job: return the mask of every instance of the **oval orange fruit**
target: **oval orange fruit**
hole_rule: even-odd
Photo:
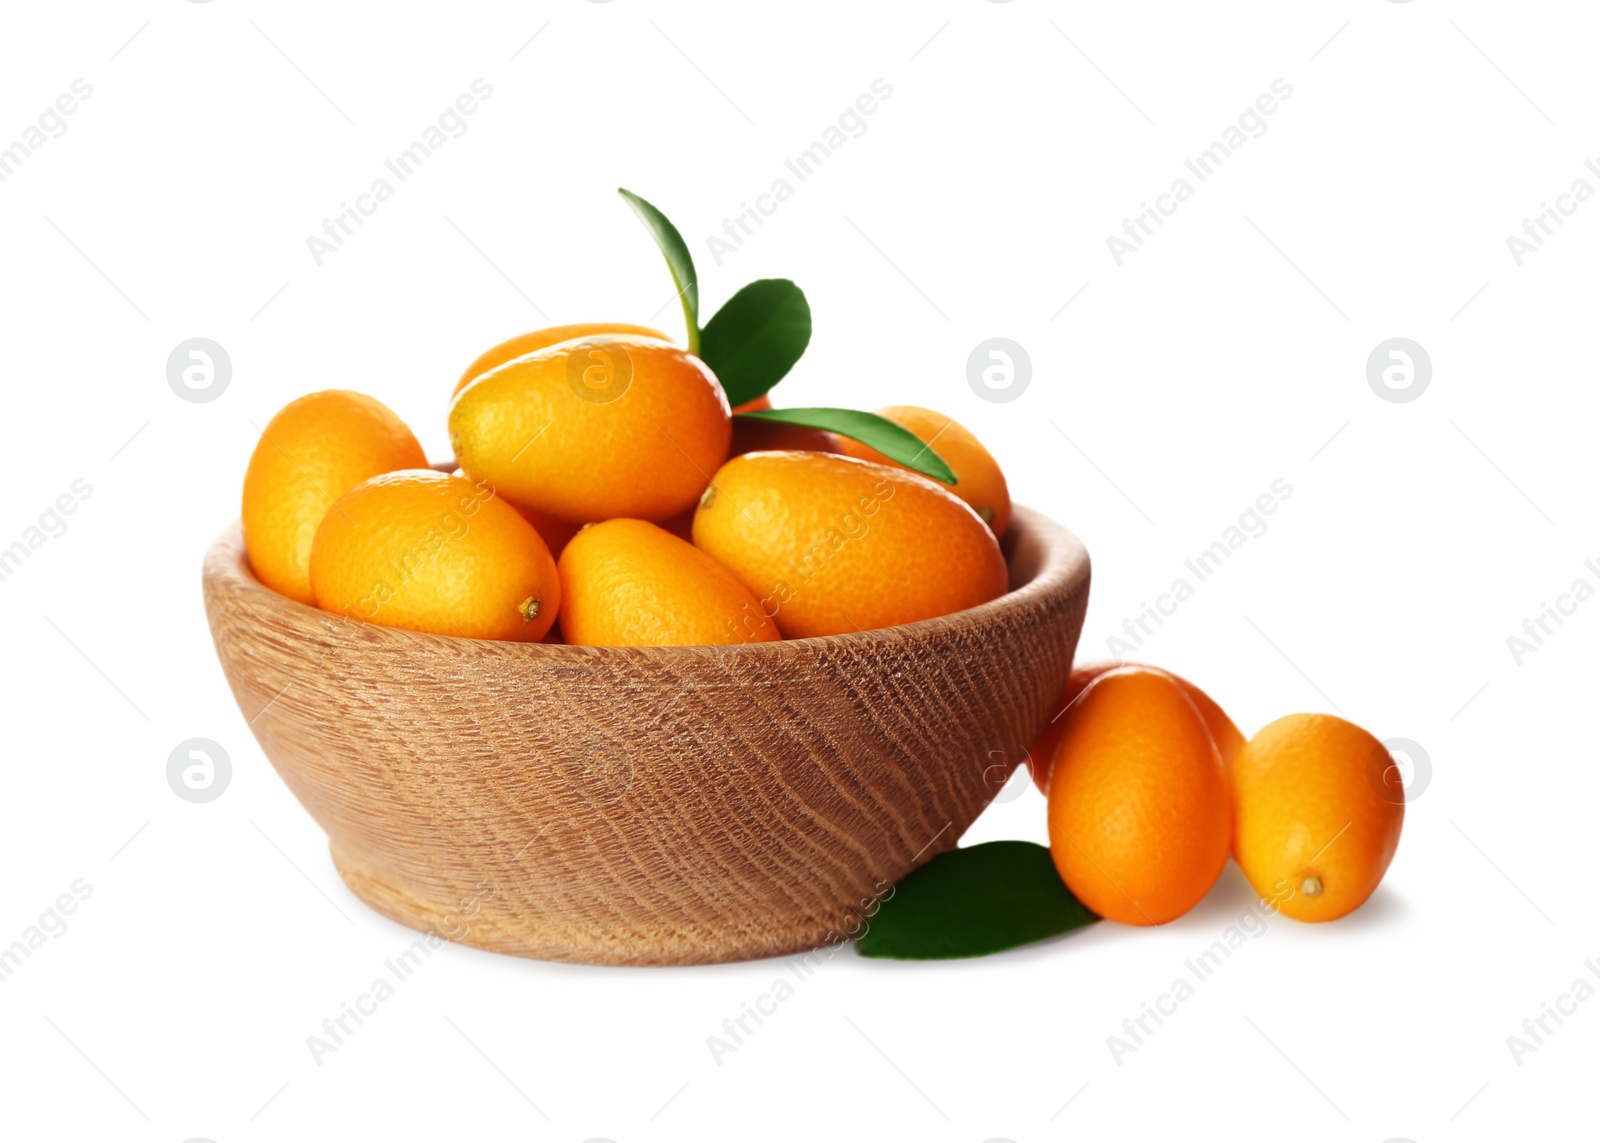
[[[306,395],[289,403],[268,422],[250,458],[243,485],[242,516],[245,544],[252,569],[263,585],[306,604],[315,603],[309,576],[310,554],[315,531],[336,499],[361,482],[380,473],[428,465],[422,447],[407,426],[384,404],[364,394],[343,390],[329,390]]]
[[[556,565],[535,528],[489,487],[432,470],[406,470],[368,479],[340,497],[317,530],[311,557],[311,579],[318,607],[382,625],[445,635],[536,642],[543,639],[558,614],[561,598]]]
[[[452,395],[458,393],[476,378],[506,362],[569,340],[598,335],[634,335],[665,341],[671,341],[666,335],[652,328],[624,323],[574,323],[549,327],[510,338],[485,351],[469,365],[455,384]]]
[[[619,518],[586,527],[569,543],[558,564],[562,583],[561,628],[565,642],[578,645],[633,646],[700,646],[773,641],[781,636],[749,591],[726,569],[693,545],[648,522]]]
[[[717,472],[694,517],[694,544],[725,566],[754,594],[786,638],[818,636],[904,624],[960,611],[994,599],[1006,591],[1008,571],[994,536],[967,505],[929,480],[903,470],[824,453],[779,451],[750,453],[732,459]]]
[[[1006,534],[1011,518],[1011,503],[1004,475],[995,459],[969,430],[945,415],[918,406],[890,406],[876,410],[877,414],[905,428],[931,448],[956,473],[957,483],[950,489],[955,495],[970,505],[991,528],[997,537]],[[847,455],[881,464],[902,467],[876,450],[851,438],[836,435],[838,450]]]
[[[1110,659],[1073,665],[1059,706],[1051,722],[1028,751],[1032,779],[1041,793],[1047,793],[1049,772],[1067,712],[1089,684],[1101,675],[1122,666],[1140,666],[1140,664],[1123,664]],[[1184,689],[1206,725],[1226,768],[1230,765],[1245,741],[1244,737],[1229,717],[1209,695],[1185,679],[1171,672],[1166,672]]]
[[[1248,741],[1235,760],[1231,772],[1234,811],[1233,850],[1236,861],[1262,899],[1297,921],[1325,921],[1342,917],[1363,904],[1378,886],[1396,852],[1404,817],[1404,795],[1388,749],[1370,733],[1338,717],[1323,714],[1292,714],[1269,724]]]
[[[1089,909],[1103,917],[1135,925],[1160,925],[1179,917],[1201,900],[1221,873],[1229,852],[1230,796],[1223,764],[1201,717],[1182,686],[1165,672],[1132,666],[1107,672],[1092,681],[1066,716],[1049,784],[1048,820],[1051,855],[1065,883]]]
[[[659,521],[691,507],[727,454],[731,430],[731,413],[720,384],[698,358],[663,341],[645,337],[601,335],[562,343],[513,360],[479,377],[457,395],[450,409],[449,428],[458,463],[471,478],[487,481],[511,501],[542,513],[577,524],[620,517]]]

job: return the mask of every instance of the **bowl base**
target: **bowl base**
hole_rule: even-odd
[[[724,963],[773,957],[800,956],[806,961],[833,956],[849,939],[837,924],[791,919],[786,923],[776,919],[741,940],[728,940],[734,934],[722,931],[714,942],[688,939],[682,934],[631,934],[626,941],[586,941],[552,918],[547,924],[523,914],[512,925],[502,924],[493,910],[471,896],[446,902],[425,900],[373,864],[349,855],[330,843],[330,854],[337,873],[355,896],[381,915],[426,935],[492,952],[542,960],[598,965],[665,966]]]

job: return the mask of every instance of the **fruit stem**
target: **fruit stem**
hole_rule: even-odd
[[[518,610],[524,622],[530,622],[537,618],[540,612],[541,600],[535,597],[529,597],[518,605]]]
[[[1323,892],[1323,885],[1319,876],[1314,873],[1308,873],[1303,876],[1300,883],[1300,892],[1306,897],[1317,897]]]

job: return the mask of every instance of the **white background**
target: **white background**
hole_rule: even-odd
[[[0,806],[0,945],[16,939],[79,877],[93,894],[0,990],[0,1109],[6,1137],[146,1140],[896,1138],[963,1141],[1175,1136],[1430,1141],[1564,1134],[1589,1117],[1600,1001],[1587,1002],[1519,1065],[1506,1041],[1600,957],[1594,898],[1596,601],[1518,663],[1506,641],[1600,557],[1593,507],[1595,257],[1600,204],[1587,203],[1519,268],[1505,241],[1600,156],[1594,14],[1589,6],[1335,0],[1105,7],[1050,2],[388,4],[136,2],[9,6],[0,29],[0,147],[19,137],[80,76],[94,93],[0,189],[8,476],[0,493],[0,547],[15,541],[80,477],[94,492],[1,589],[7,782]],[[706,1038],[772,985],[777,962],[644,971],[543,964],[447,946],[319,1067],[305,1042],[413,939],[344,890],[318,831],[262,758],[217,668],[199,599],[201,553],[231,520],[257,427],[297,394],[338,385],[379,395],[443,458],[446,396],[463,365],[502,337],[553,322],[612,319],[680,327],[664,265],[614,187],[652,198],[694,247],[707,313],[754,277],[792,276],[810,296],[817,332],[779,403],[934,406],[973,428],[1008,469],[1014,496],[1074,528],[1093,554],[1096,578],[1080,654],[1103,657],[1108,639],[1281,476],[1294,495],[1138,652],[1204,685],[1248,732],[1292,710],[1336,710],[1384,738],[1412,738],[1432,760],[1387,881],[1364,910],[1330,926],[1276,920],[1120,1064],[1106,1045],[1252,902],[1235,867],[1191,915],[1153,932],[1111,925],[985,961],[911,965],[838,956],[733,1054],[714,1062]],[[316,266],[305,241],[482,76],[494,95],[338,252]],[[1281,76],[1294,92],[1253,138],[1120,268],[1105,242]],[[894,95],[742,248],[716,265],[705,241],[881,77]],[[235,771],[222,798],[192,806],[167,788],[167,754],[196,735],[224,745]],[[997,335],[1025,346],[1034,374],[1022,399],[989,404],[966,384],[967,354]],[[224,345],[234,372],[220,399],[189,404],[167,387],[168,352],[197,335]],[[1382,401],[1365,378],[1369,352],[1396,335],[1426,347],[1434,377],[1417,401]],[[1043,799],[1019,785],[966,838],[1045,837]]]

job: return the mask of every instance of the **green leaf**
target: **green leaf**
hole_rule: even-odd
[[[812,331],[811,308],[799,287],[787,279],[762,279],[746,285],[718,310],[703,329],[699,356],[710,367],[727,392],[730,404],[736,407],[762,396],[787,374],[808,347]]]
[[[1060,879],[1047,848],[1030,842],[1009,840],[996,841],[942,853],[900,881],[855,945],[862,956],[903,959],[947,959],[991,954],[1087,926],[1099,919],[1077,900]]]
[[[618,192],[629,204],[650,232],[664,255],[677,288],[686,321],[689,352],[699,354],[700,332],[698,314],[698,281],[691,254],[679,231],[654,205],[624,188],[618,188]]]
[[[861,442],[918,473],[951,485],[957,484],[956,475],[936,452],[910,431],[874,413],[838,408],[787,408],[755,411],[739,414],[740,417],[794,424],[828,430]]]

